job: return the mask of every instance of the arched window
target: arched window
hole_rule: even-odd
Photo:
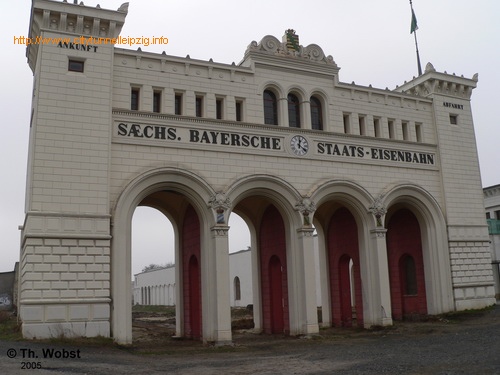
[[[311,125],[312,129],[317,130],[323,130],[323,121],[322,108],[321,101],[316,97],[312,96],[310,99],[311,119]]]
[[[278,125],[278,115],[277,100],[276,96],[273,92],[269,90],[265,90],[263,95],[264,115],[264,123],[272,125]]]
[[[291,127],[300,128],[300,104],[299,100],[296,95],[292,94],[289,94],[287,98],[288,100],[288,108],[289,126]]]
[[[240,281],[239,277],[236,276],[234,279],[234,296],[235,300],[241,300],[241,292]]]

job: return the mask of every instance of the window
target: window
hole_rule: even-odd
[[[78,72],[83,73],[84,71],[84,61],[70,59],[68,65],[68,71]]]
[[[216,119],[222,119],[223,117],[223,99],[221,98],[216,98]]]
[[[161,113],[161,100],[162,94],[161,96],[161,91],[156,91],[156,89],[153,93],[153,112],[159,113],[160,111]]]
[[[203,97],[201,96],[196,96],[195,103],[195,113],[196,117],[203,117]]]
[[[350,134],[351,130],[350,129],[350,114],[345,114],[343,115],[343,119],[344,133],[346,134]]]
[[[366,119],[364,115],[359,115],[358,119],[359,125],[359,134],[362,135],[366,135],[366,131],[365,120]]]
[[[243,108],[243,103],[241,100],[237,100],[235,103],[236,119],[236,121],[243,121],[243,116],[242,118],[243,112],[242,114]]]
[[[420,124],[415,124],[416,136],[417,143],[418,142],[422,142],[422,125]]]
[[[486,219],[491,219],[491,215],[490,212],[487,212],[486,215]]]
[[[131,110],[138,110],[139,108],[139,98],[140,90],[137,88],[132,88],[131,93]]]
[[[317,130],[323,130],[323,126],[322,121],[323,119],[321,102],[318,98],[314,96],[310,98],[311,120],[311,125],[312,129]]]
[[[458,115],[450,114],[449,116],[450,120],[450,124],[454,125],[458,125]]]
[[[500,220],[500,210],[496,210],[498,211],[494,211],[495,218],[496,220]]]
[[[409,255],[405,255],[407,256],[403,256],[402,263],[403,270],[404,274],[403,282],[405,283],[403,290],[405,295],[417,295],[418,293],[417,285],[416,268],[414,259]]]
[[[241,289],[239,276],[238,278],[237,275],[234,279],[234,297],[237,301],[241,300]]]
[[[182,115],[182,94],[178,93],[176,93],[174,102],[175,108],[174,108],[176,116],[177,115]]]
[[[296,95],[293,94],[289,94],[287,98],[288,102],[288,108],[289,126],[291,127],[300,128],[300,104],[299,100]]]
[[[277,101],[275,94],[269,90],[265,90],[263,95],[264,115],[264,123],[272,125],[278,125]]]
[[[409,131],[408,126],[409,128],[408,122],[402,122],[402,126],[403,140],[409,140]]]
[[[379,118],[374,118],[374,131],[375,137],[381,138],[381,134],[380,119]]]
[[[391,139],[395,139],[395,133],[394,120],[389,120],[388,123],[389,138]]]

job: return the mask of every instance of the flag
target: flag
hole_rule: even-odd
[[[411,25],[410,34],[411,34],[417,30],[418,30],[417,20],[414,12],[412,8],[412,16]]]

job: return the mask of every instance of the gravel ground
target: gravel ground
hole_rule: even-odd
[[[341,329],[337,328],[321,330],[320,334],[311,338],[284,337],[237,333],[233,335],[234,346],[214,347],[187,340],[175,341],[168,337],[154,337],[149,341],[140,342],[130,347],[120,347],[107,343],[99,346],[86,342],[66,342],[0,341],[0,374],[25,374],[30,371],[42,374],[201,374],[338,374],[346,375],[363,374],[500,374],[500,305],[486,311],[445,316],[418,322],[401,322],[392,327],[374,330]],[[42,368],[33,370],[26,367],[36,367],[39,362]],[[61,358],[45,358],[50,354]]]

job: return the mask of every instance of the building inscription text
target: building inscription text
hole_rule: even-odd
[[[277,137],[261,135],[244,134],[232,132],[212,131],[197,129],[178,128],[160,125],[152,125],[132,124],[121,122],[117,124],[116,132],[117,136],[138,140],[142,139],[195,144],[214,145],[251,149],[258,149],[276,151],[284,151],[284,137]],[[325,157],[332,157],[365,159],[431,165],[435,165],[435,155],[431,153],[363,146],[358,145],[324,142],[315,142],[314,154]]]

